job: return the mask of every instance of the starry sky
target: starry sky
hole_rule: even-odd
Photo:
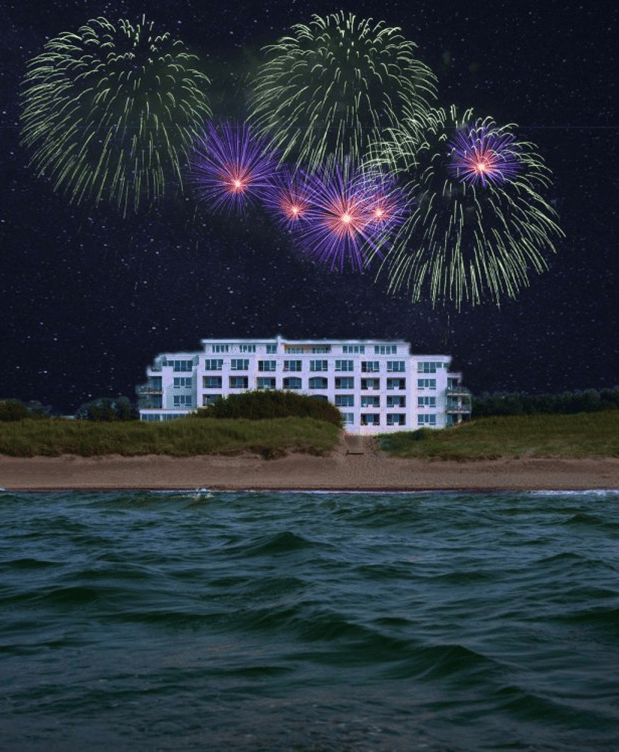
[[[272,337],[405,339],[417,353],[450,353],[473,394],[503,390],[533,393],[611,387],[619,384],[619,325],[618,150],[619,10],[611,3],[545,0],[493,1],[377,0],[237,2],[206,0],[111,1],[75,0],[37,4],[2,0],[0,95],[2,135],[0,146],[0,341],[3,355],[0,376],[0,397],[39,401],[67,414],[92,397],[126,395],[133,399],[136,384],[145,382],[145,368],[158,353],[200,350],[200,338]],[[287,33],[291,25],[343,9],[401,28],[404,36],[418,45],[417,56],[437,74],[440,104],[471,107],[501,123],[518,123],[518,137],[535,142],[555,178],[547,197],[558,210],[565,238],[559,241],[548,272],[538,277],[511,302],[456,308],[411,302],[403,295],[391,296],[372,271],[336,273],[305,260],[263,215],[251,212],[233,222],[188,199],[171,199],[150,210],[124,219],[112,206],[75,206],[35,175],[19,136],[20,88],[27,61],[41,52],[46,41],[64,31],[75,31],[89,19],[100,16],[137,22],[143,14],[184,41],[214,70],[211,106],[219,117],[240,117],[243,105],[243,77],[263,60],[261,49]]]

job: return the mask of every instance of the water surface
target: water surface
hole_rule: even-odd
[[[619,493],[615,491],[505,493],[270,493],[206,492],[0,493],[0,748],[19,751],[90,750],[244,750],[345,751],[618,750],[619,730]]]

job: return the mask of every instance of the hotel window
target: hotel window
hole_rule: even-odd
[[[436,396],[419,396],[418,399],[418,408],[436,408]]]
[[[314,377],[309,379],[309,389],[328,389],[328,379],[324,377]]]
[[[361,380],[361,389],[364,390],[373,389],[371,390],[376,390],[380,389],[380,379],[376,378],[366,378]]]
[[[380,369],[380,365],[379,361],[361,361],[361,368],[362,372],[378,372]]]
[[[266,371],[276,371],[276,360],[259,360],[258,363],[258,370],[263,372]]]
[[[295,377],[288,377],[283,379],[283,389],[302,389],[302,379]]]
[[[182,407],[180,406],[191,407],[192,405],[192,395],[174,395],[174,399],[173,401],[174,407]]]
[[[248,376],[230,376],[229,379],[229,385],[231,389],[248,389]]]
[[[203,388],[211,389],[215,388],[222,389],[222,376],[203,376]]]
[[[428,389],[432,390],[436,389],[436,379],[417,379],[417,387],[419,390]]]
[[[142,414],[141,416],[141,420],[143,421],[154,422],[160,422],[160,415],[158,414]]]
[[[417,369],[418,373],[436,373],[437,368],[442,368],[443,364],[440,362],[419,362]]]
[[[267,344],[266,347],[266,353],[269,354],[276,354],[277,350],[277,345],[275,344]]]
[[[387,425],[401,425],[401,426],[405,425],[405,414],[387,414]]]
[[[173,386],[175,389],[180,388],[192,388],[192,377],[175,377],[173,380]]]
[[[424,425],[436,426],[436,414],[423,414],[418,416],[418,426],[426,426]]]
[[[380,398],[377,396],[361,396],[361,408],[374,407],[380,407]]]
[[[316,354],[321,354],[330,353],[331,351],[331,347],[330,345],[327,345],[323,346],[313,346],[311,349],[311,353]]]
[[[380,425],[380,418],[379,414],[361,414],[361,422],[360,420],[362,426],[369,425]]]
[[[354,389],[354,377],[335,377],[335,389]]]
[[[365,354],[365,345],[342,345],[342,352],[345,354]]]
[[[403,378],[387,378],[387,390],[402,390],[406,388],[406,380]]]
[[[168,366],[172,366],[174,372],[191,372],[193,368],[193,360],[168,360],[167,363]]]
[[[387,361],[387,372],[405,372],[405,361]]]
[[[203,395],[203,406],[206,406],[222,398],[223,397],[219,394],[215,395]]]
[[[324,395],[311,395],[311,398],[316,400],[318,401],[322,401],[326,402],[328,401],[328,397]]]
[[[231,359],[231,370],[248,370],[249,366],[249,359]]]
[[[289,353],[298,354],[306,352],[305,348],[301,346],[285,346],[285,352]]]
[[[239,352],[244,353],[255,353],[256,349],[256,348],[255,344],[240,344],[239,347]]]
[[[347,413],[342,412],[341,414],[342,418],[342,421],[344,425],[350,425],[354,423],[354,413],[345,412]]]
[[[354,407],[354,395],[335,395],[335,405],[338,407]]]
[[[276,379],[272,377],[257,377],[257,389],[276,389]]]
[[[223,353],[223,352],[227,353],[229,350],[229,345],[227,344],[220,344],[216,345],[212,345],[212,352],[215,353]]]
[[[328,371],[328,360],[310,360],[310,371]]]
[[[335,360],[335,371],[354,371],[354,360]]]
[[[302,371],[302,360],[284,360],[284,371]]]
[[[389,395],[391,396],[387,396],[387,408],[400,407],[406,407],[406,398],[402,395],[395,396]]]
[[[206,371],[211,371],[222,370],[223,364],[223,359],[206,359],[204,369]]]
[[[374,347],[374,353],[377,354],[386,355],[397,354],[397,345],[378,345]]]

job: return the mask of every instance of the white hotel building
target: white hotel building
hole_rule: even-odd
[[[178,418],[220,397],[254,389],[290,390],[332,403],[341,410],[345,429],[352,434],[370,434],[427,427],[440,428],[457,423],[469,417],[471,408],[469,391],[461,386],[461,373],[450,373],[450,355],[411,355],[409,343],[402,341],[370,340],[290,340],[279,336],[269,339],[202,339],[203,351],[160,354],[147,370],[148,383],[136,389],[140,399],[140,418],[146,421],[160,421]]]

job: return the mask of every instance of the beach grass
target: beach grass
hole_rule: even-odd
[[[213,419],[193,420],[185,418],[161,423],[150,423],[139,421],[97,422],[56,418],[44,419],[27,419],[11,422],[0,422],[0,454],[17,457],[76,455],[87,457],[114,454],[129,456],[156,454],[180,457],[203,455],[233,455],[247,452],[271,459],[283,456],[290,452],[300,452],[321,456],[332,450],[338,444],[340,432],[336,425],[327,422],[310,418],[287,417],[261,420],[229,419]]]
[[[464,461],[496,459],[503,457],[527,458],[532,457],[619,457],[619,409],[598,412],[569,415],[523,415],[481,418],[445,429],[421,429],[377,436],[377,446],[393,457]]]

